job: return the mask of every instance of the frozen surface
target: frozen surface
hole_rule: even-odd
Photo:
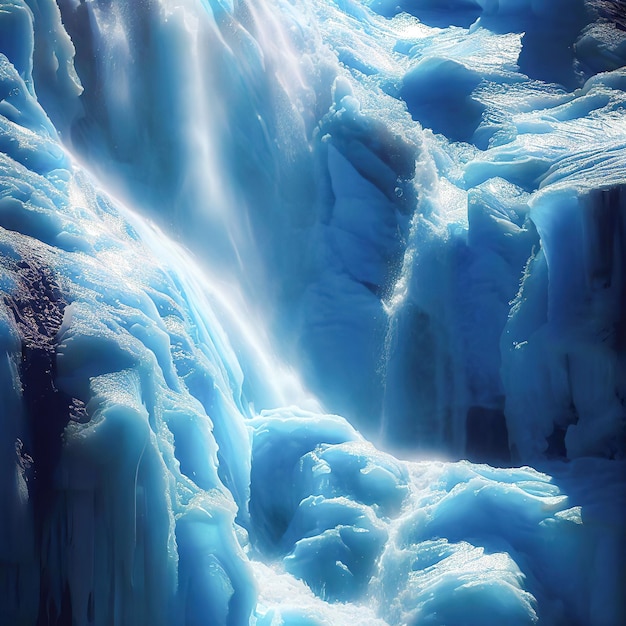
[[[477,625],[615,626],[625,621],[626,383],[626,20],[620,1],[429,0],[221,1],[0,0],[0,624],[51,626],[127,625]]]

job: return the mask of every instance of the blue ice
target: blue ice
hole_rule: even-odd
[[[0,12],[0,625],[110,626],[114,625],[401,626],[571,625],[616,626],[626,620],[624,547],[626,383],[626,23],[620,2],[500,0],[323,0],[222,1],[4,0]]]

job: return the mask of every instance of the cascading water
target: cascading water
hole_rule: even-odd
[[[74,626],[142,624],[297,626],[304,624],[530,624],[614,626],[626,615],[622,593],[626,370],[624,361],[626,132],[624,124],[626,41],[617,3],[578,0],[564,12],[562,3],[460,0],[439,5],[428,0],[394,3],[355,0],[227,1],[6,0],[0,3],[0,399],[0,624]],[[433,457],[488,462],[501,467],[425,460]],[[407,459],[401,461],[369,444],[360,432]],[[551,63],[537,63],[548,29]]]

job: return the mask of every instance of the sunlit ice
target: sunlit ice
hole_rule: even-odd
[[[67,625],[325,624],[398,625],[616,625],[624,622],[624,484],[626,172],[626,24],[620,2],[426,2],[267,0],[254,3],[195,0],[134,3],[13,0],[0,14],[0,346],[0,494],[0,624]]]

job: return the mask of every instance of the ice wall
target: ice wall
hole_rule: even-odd
[[[297,3],[187,2],[175,5],[153,1],[133,7],[101,2],[33,3],[35,59],[33,74],[38,96],[66,144],[122,197],[149,213],[202,260],[235,285],[269,327],[278,351],[302,370],[306,383],[331,410],[345,414],[370,435],[395,448],[420,449],[496,462],[583,454],[582,448],[565,443],[565,431],[577,421],[580,399],[572,398],[567,365],[553,365],[548,383],[524,381],[527,361],[510,347],[528,341],[506,320],[539,317],[540,300],[517,297],[521,281],[540,268],[548,239],[554,256],[576,248],[551,217],[563,212],[552,187],[569,188],[572,197],[587,197],[562,224],[580,220],[602,231],[601,203],[617,214],[622,176],[624,32],[617,3],[557,3],[515,2]],[[560,364],[581,350],[579,337],[587,332],[586,347],[614,374],[595,404],[609,407],[602,455],[624,448],[621,413],[623,366],[617,344],[590,333],[581,326],[560,337]],[[609,335],[623,307],[619,296],[597,305]],[[529,404],[543,406],[529,443],[519,442]],[[529,359],[550,362],[555,352],[543,340]],[[621,273],[616,270],[610,291],[623,292]],[[619,259],[623,245],[618,234],[613,258]],[[580,283],[591,269],[578,266]],[[575,179],[584,175],[584,194]]]
[[[249,483],[248,436],[240,416],[248,409],[241,387],[242,372],[226,338],[211,315],[209,302],[184,290],[185,279],[154,259],[129,221],[95,188],[87,175],[72,164],[57,142],[57,134],[14,67],[2,56],[2,199],[0,203],[3,302],[2,313],[3,362],[1,598],[0,622],[30,624],[195,623],[202,612],[213,614],[218,623],[244,623],[254,604],[254,585],[234,531],[235,516],[244,517]]]
[[[574,3],[569,12],[531,2],[406,2],[406,15],[377,2],[333,2],[146,2],[138,3],[15,0],[2,2],[0,16],[0,282],[1,401],[0,623],[47,624],[434,624],[618,624],[626,613],[623,600],[624,310],[625,35],[617,3]],[[401,461],[369,445],[359,430],[406,456],[443,455],[506,466]],[[352,422],[320,412],[270,346],[296,366],[330,409],[348,414]],[[552,63],[537,62],[549,29]],[[195,258],[167,237],[183,241]],[[509,468],[527,461],[539,468]]]

